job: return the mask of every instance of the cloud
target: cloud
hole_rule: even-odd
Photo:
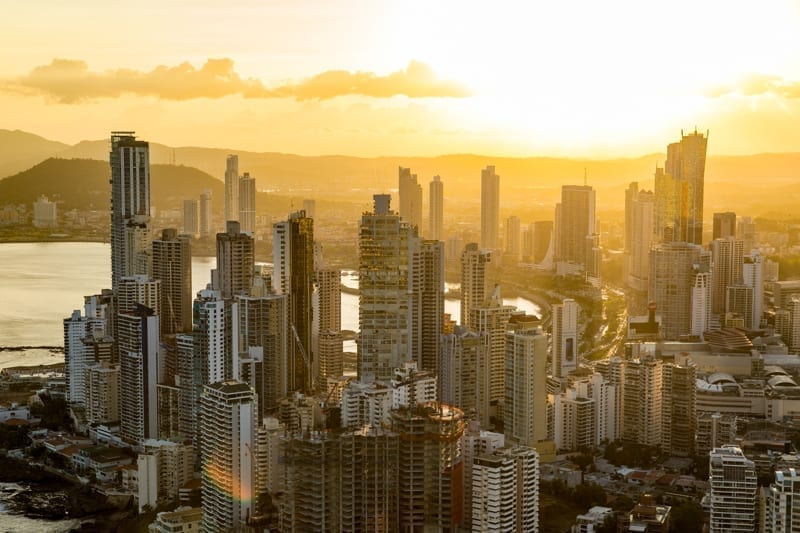
[[[454,82],[439,80],[427,64],[417,61],[411,61],[406,69],[394,72],[386,76],[380,76],[370,72],[352,72],[340,70],[326,71],[300,83],[282,86],[272,90],[279,95],[293,97],[299,100],[334,98],[343,95],[358,95],[385,98],[400,94],[413,98],[428,97],[462,97],[469,96],[469,91],[461,85]]]
[[[43,94],[54,98],[62,103],[76,103],[99,98],[115,98],[127,94],[179,101],[201,98],[220,98],[233,95],[240,95],[246,98],[292,98],[296,100],[323,100],[348,95],[358,95],[379,98],[387,98],[397,95],[404,95],[412,98],[435,97],[464,97],[469,95],[467,89],[458,83],[439,79],[427,64],[412,60],[406,68],[383,76],[370,72],[354,72],[339,70],[326,71],[300,82],[267,88],[259,79],[241,77],[234,69],[234,62],[228,58],[210,59],[199,69],[187,62],[171,67],[162,65],[148,72],[124,69],[95,72],[90,70],[86,62],[81,60],[55,59],[48,65],[37,66],[27,75],[5,83],[3,88],[29,94]]]
[[[753,73],[744,76],[734,83],[721,85],[712,88],[706,92],[706,96],[716,98],[732,94],[737,94],[745,96],[755,96],[767,94],[771,94],[785,98],[800,98],[800,82],[789,81],[777,76],[757,73]]]

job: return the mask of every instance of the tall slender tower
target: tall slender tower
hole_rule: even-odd
[[[711,242],[712,258],[712,281],[713,287],[711,301],[713,314],[722,314],[726,312],[725,304],[727,288],[733,285],[738,285],[742,283],[743,256],[743,241],[729,237],[724,239],[716,239]]]
[[[199,218],[200,230],[200,237],[207,238],[211,237],[213,230],[212,197],[212,191],[207,188],[200,196],[199,208],[200,208]]]
[[[239,206],[239,219],[241,227],[241,231],[246,232],[252,235],[255,230],[256,196],[255,178],[250,177],[250,174],[246,172],[239,181],[239,194],[238,198]]]
[[[317,268],[315,272],[315,285],[314,298],[312,351],[317,359],[317,365],[316,372],[318,385],[325,391],[328,378],[336,379],[343,375],[343,351],[341,325],[341,273],[339,269],[325,268],[317,262]]]
[[[360,285],[359,308],[360,341],[358,345],[358,378],[363,381],[379,380],[388,381],[392,376],[393,369],[402,367],[404,363],[409,361],[409,315],[410,297],[408,290],[410,240],[416,236],[415,228],[402,221],[400,215],[390,210],[390,195],[375,195],[373,212],[365,212],[361,217],[359,243],[359,279]]]
[[[638,190],[638,184],[633,182],[626,191],[625,236],[625,272],[626,282],[629,287],[637,291],[646,291],[649,275],[649,251],[653,242],[654,228],[654,196],[652,192]]]
[[[441,337],[444,320],[444,242],[414,238],[411,244],[410,292],[411,296],[411,324],[411,354],[418,364],[418,368],[438,374]]]
[[[504,305],[500,293],[500,286],[496,285],[491,295],[487,297],[484,303],[471,309],[470,327],[476,331],[485,333],[489,336],[490,348],[490,401],[502,402],[505,397],[505,367],[506,329],[512,314],[517,309],[513,306]]]
[[[247,384],[236,381],[225,381],[205,386],[201,399],[201,439],[202,505],[203,511],[201,531],[208,533],[235,530],[245,525],[254,510],[255,498],[258,493],[255,453],[256,445],[257,412],[254,392]]]
[[[226,160],[225,181],[225,221],[239,220],[239,180],[238,155],[228,155]]]
[[[157,388],[159,377],[159,317],[150,309],[137,303],[134,311],[118,313],[118,340],[121,378],[120,413],[120,432],[122,437],[132,443],[140,443],[146,439],[158,437]]]
[[[199,214],[198,199],[185,199],[183,203],[183,233],[192,236],[196,236],[199,232]]]
[[[443,183],[439,175],[435,175],[430,183],[429,194],[429,231],[428,238],[434,240],[444,240],[443,225]]]
[[[577,324],[579,305],[572,299],[565,299],[562,303],[553,306],[552,317],[552,372],[555,377],[566,378],[569,373],[577,369],[578,364]]]
[[[532,447],[547,439],[547,337],[540,328],[534,326],[523,317],[512,316],[506,335],[505,372],[504,432],[508,441]]]
[[[161,239],[153,240],[152,278],[161,282],[161,299],[160,303],[161,317],[161,335],[169,335],[181,332],[188,332],[192,330],[191,272],[191,245],[188,236],[178,236],[176,229],[163,229]]]
[[[288,297],[284,294],[269,294],[266,286],[261,278],[255,277],[249,294],[236,296],[236,312],[234,318],[238,324],[239,342],[239,379],[250,384],[255,391],[259,406],[259,420],[268,412],[278,406],[278,401],[288,393],[286,379],[288,363]]]
[[[476,243],[468,243],[461,254],[461,289],[460,324],[471,328],[471,310],[484,304],[487,294],[486,269],[491,260],[491,252],[487,250],[481,250]]]
[[[413,226],[420,228],[422,220],[422,189],[417,180],[417,175],[411,173],[411,168],[399,167],[398,177],[399,195],[399,215],[404,221]]]
[[[578,264],[585,269],[589,266],[591,259],[587,245],[587,237],[595,234],[595,192],[591,186],[565,185],[562,188],[561,203],[556,206],[558,211],[556,234],[558,238],[556,249],[558,251],[556,260],[562,262]]]
[[[664,168],[657,168],[655,176],[656,220],[656,233],[662,240],[702,244],[703,223],[704,177],[708,136],[696,131],[687,135],[682,134],[681,142],[668,144],[667,157]]]
[[[146,250],[150,212],[149,144],[144,141],[137,141],[134,132],[112,132],[109,159],[111,170],[112,201],[111,210],[111,254],[112,288],[116,290],[120,279],[124,276],[147,273]]]
[[[248,291],[252,281],[255,261],[254,256],[254,241],[251,236],[241,233],[239,222],[229,221],[226,224],[227,233],[219,233],[216,238],[217,260],[217,269],[211,276],[215,278],[214,289],[219,290],[223,299],[232,299],[235,295]]]
[[[288,386],[290,391],[300,390],[306,392],[310,391],[312,387],[314,356],[312,352],[312,324],[313,312],[312,299],[314,276],[314,260],[313,219],[307,217],[303,210],[290,214],[288,220],[273,225],[273,257],[274,271],[272,280],[274,293],[289,295],[289,351]]]
[[[500,177],[495,172],[495,165],[490,165],[481,171],[481,247],[492,250],[497,250],[499,247],[498,233],[499,229],[499,215]]]
[[[506,221],[506,226],[505,253],[513,259],[518,262],[521,258],[522,253],[521,226],[520,219],[516,216],[511,216]]]

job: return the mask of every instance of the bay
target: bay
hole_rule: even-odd
[[[50,242],[46,243],[0,243],[0,346],[63,346],[63,319],[69,316],[74,309],[83,309],[83,296],[98,293],[101,289],[110,287],[110,245],[105,243]],[[63,354],[43,349],[28,349],[23,351],[0,351],[0,367],[46,364],[63,361]],[[193,294],[202,289],[210,282],[210,272],[216,265],[216,257],[192,257],[192,286]],[[358,331],[358,295],[343,291],[341,299],[342,330]],[[513,305],[530,314],[540,315],[540,308],[531,301],[521,298],[504,298],[504,304]],[[456,298],[445,298],[445,311],[457,320],[460,313],[460,300]],[[358,276],[356,271],[343,271],[342,284],[355,290],[358,286]],[[344,350],[355,352],[355,341],[346,341]],[[458,283],[447,283],[447,289],[458,289]]]

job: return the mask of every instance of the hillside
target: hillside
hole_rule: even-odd
[[[272,192],[269,196],[259,195],[259,205],[265,206],[268,213],[284,213],[292,205],[288,197],[311,198],[340,205],[357,205],[356,214],[369,205],[373,193],[397,190],[397,166],[408,166],[418,175],[426,200],[428,183],[434,174],[441,175],[445,185],[445,195],[450,201],[446,207],[470,218],[479,208],[481,168],[493,164],[501,178],[501,218],[514,213],[524,221],[553,217],[553,205],[560,200],[560,187],[565,184],[581,184],[587,174],[587,182],[597,190],[598,210],[606,217],[623,211],[624,190],[631,181],[639,181],[642,188],[653,188],[653,168],[664,163],[664,154],[652,154],[636,158],[593,160],[535,157],[527,158],[497,157],[463,154],[434,157],[387,157],[367,158],[344,156],[303,156],[267,152],[261,153],[218,148],[179,147],[174,148],[150,142],[151,161],[155,164],[175,163],[203,171],[212,181],[202,187],[211,187],[216,198],[222,199],[220,188],[227,154],[236,153],[240,158],[240,172],[249,172],[256,178],[258,190]],[[706,167],[706,217],[717,211],[731,210],[750,215],[794,213],[800,194],[800,153],[738,156],[709,156]],[[59,157],[108,161],[108,140],[84,141],[60,151]],[[170,206],[180,198],[198,194],[201,189],[167,194]],[[221,208],[221,201],[214,200],[214,210]],[[156,206],[164,202],[153,200]]]
[[[59,203],[61,209],[98,210],[108,210],[110,203],[109,167],[107,162],[83,159],[67,159],[49,158],[27,170],[0,180],[0,205],[25,203],[29,205],[42,194]],[[179,208],[186,197],[198,197],[203,190],[211,188],[213,197],[221,198],[223,194],[223,183],[192,167],[155,164],[151,166],[152,203],[162,209]],[[212,204],[217,211],[223,206]]]
[[[69,145],[46,139],[36,135],[18,130],[8,130],[0,129],[0,176],[7,176],[28,168],[69,148]]]

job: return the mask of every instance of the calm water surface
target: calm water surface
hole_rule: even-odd
[[[110,245],[102,243],[0,243],[0,346],[63,346],[63,319],[69,316],[74,309],[83,309],[83,296],[98,293],[101,289],[110,287]],[[0,352],[0,368],[14,365],[50,363],[59,361],[48,350],[28,350],[24,352]],[[210,280],[210,270],[216,266],[215,257],[194,257],[192,261],[192,276],[193,294],[204,288]],[[358,295],[342,293],[342,329],[358,331]],[[505,298],[504,303],[517,306],[521,310],[538,315],[541,311],[533,302],[520,298]],[[446,298],[445,311],[458,320],[460,303],[458,299]],[[358,288],[357,272],[345,271],[341,281],[350,288]],[[355,341],[347,341],[344,347],[346,351],[355,351]],[[458,288],[458,284],[447,283],[448,288]]]

